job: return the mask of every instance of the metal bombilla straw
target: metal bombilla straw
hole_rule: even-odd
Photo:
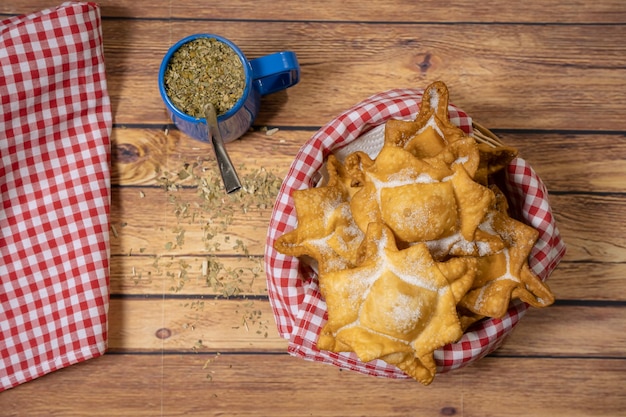
[[[209,103],[206,108],[205,116],[207,125],[209,129],[208,138],[212,144],[223,182],[225,189],[228,194],[235,192],[241,189],[241,184],[235,169],[231,161],[225,148],[223,140],[218,126],[216,109],[212,103]]]

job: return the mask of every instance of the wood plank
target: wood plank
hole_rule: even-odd
[[[592,262],[569,262],[565,260],[560,263],[547,282],[558,299],[577,300],[601,300],[626,301],[626,285],[624,278],[626,274],[626,264],[609,262],[598,263]]]
[[[209,296],[237,293],[256,296],[267,293],[263,259],[261,257],[221,256],[216,259],[211,256],[120,256],[111,257],[110,289],[113,294],[143,295],[168,294],[204,295]],[[562,261],[549,278],[548,283],[558,300],[617,301],[626,301],[626,284],[622,277],[626,275],[626,263],[614,263],[574,262]],[[205,260],[209,269],[209,276],[203,276],[203,268]]]
[[[619,195],[567,195],[551,195],[551,203],[557,217],[557,223],[569,247],[568,260],[624,262],[624,233],[613,233],[623,225],[613,221],[623,212],[624,198]],[[164,245],[175,237],[174,230],[177,224],[174,205],[169,206],[170,212],[154,212],[147,208],[156,202],[158,206],[167,207],[167,193],[158,188],[134,189],[114,188],[112,222],[118,225],[118,238],[111,239],[115,253],[127,254],[147,247],[146,236],[160,233],[160,238],[150,240]],[[533,163],[539,159],[538,170],[545,180],[544,171],[548,174],[546,182],[558,178],[564,172],[571,173],[561,181],[571,183],[575,172],[586,172],[585,178],[600,178],[599,183],[610,184],[594,191],[616,190],[620,186],[619,175],[611,176],[611,170],[623,170],[623,141],[618,141],[612,146],[608,146],[614,137],[606,137],[598,146],[607,145],[606,152],[617,157],[610,157],[613,163],[601,163],[602,156],[595,158],[591,140],[585,141],[578,152],[575,148],[567,154],[584,165],[575,170],[566,167],[568,162],[550,164],[545,156],[558,147],[556,137],[552,136],[553,147],[539,148],[541,137],[537,134],[521,151],[529,154],[527,159]],[[285,146],[296,152],[294,144],[256,132],[254,137],[231,144],[233,158],[240,157],[241,165],[258,166],[258,159],[249,160],[245,155],[259,155],[256,147],[263,146],[271,150],[270,143],[282,149],[274,151],[271,159],[278,172],[285,172],[292,157],[277,160],[277,156],[286,152]],[[250,213],[233,221],[241,227],[233,232],[234,240],[241,238],[251,249],[251,253],[262,254],[262,245],[269,214],[269,210],[260,210],[258,221],[250,218]],[[171,170],[180,169],[186,163],[197,161],[206,145],[196,141],[182,141],[181,147],[165,168]],[[203,248],[201,231],[194,231],[194,243],[188,247]],[[165,248],[158,243],[153,243],[147,252],[161,254]],[[177,193],[183,200],[193,198],[193,191],[184,190]],[[158,155],[146,164],[156,166],[160,163]],[[579,188],[587,189],[595,185],[595,180],[588,180],[586,185]],[[144,175],[132,173],[129,177],[146,179]],[[517,146],[522,141],[519,137],[511,143]],[[116,171],[130,172],[134,169],[120,168]],[[250,232],[255,233],[254,244],[250,241]],[[196,149],[196,153],[187,153],[188,147]],[[144,135],[130,135],[132,141]],[[269,198],[265,205],[274,205]],[[128,225],[123,228],[119,227],[124,221]],[[578,138],[570,143],[582,143]],[[590,156],[586,156],[585,148],[589,150]],[[139,168],[141,172],[152,171]],[[594,169],[600,170],[596,177]],[[124,206],[118,205],[124,200]],[[144,163],[139,161],[137,167]],[[119,219],[123,215],[126,220]]]
[[[109,347],[116,351],[145,351],[154,350],[177,351],[264,351],[281,352],[286,350],[286,342],[278,336],[271,307],[267,300],[196,298],[169,298],[165,292],[163,298],[111,300],[109,330]],[[619,306],[594,307],[563,305],[556,305],[542,309],[531,309],[516,328],[499,353],[504,355],[527,356],[548,355],[622,357],[625,338],[622,323],[626,322],[626,309]]]
[[[488,357],[466,368],[438,376],[430,386],[424,387],[410,380],[390,380],[369,377],[323,364],[309,362],[283,355],[196,355],[108,355],[61,370],[3,393],[0,398],[4,416],[34,415],[91,416],[127,415],[140,416],[250,416],[269,415],[279,417],[305,414],[344,417],[369,415],[386,416],[426,415],[493,416],[617,416],[626,408],[626,397],[622,391],[626,379],[626,361],[594,359],[528,359]],[[539,388],[538,381],[546,381]]]
[[[604,134],[600,132],[595,134],[580,133],[522,132],[497,132],[503,142],[518,149],[519,155],[530,163],[550,191],[569,192],[622,193],[624,189],[624,178],[626,178],[626,134]]]
[[[245,254],[262,255],[264,250],[267,228],[270,216],[270,209],[257,213],[236,214],[231,223],[214,225],[210,220],[198,219],[191,223],[176,223],[174,209],[161,215],[152,215],[144,213],[127,213],[142,210],[142,205],[131,209],[125,209],[127,214],[123,217],[112,211],[113,226],[117,229],[116,235],[111,240],[111,249],[113,254],[121,254],[136,253],[143,250],[148,254],[154,254],[159,256],[168,255],[205,254],[217,251],[221,254]],[[134,193],[125,189],[118,192],[127,201],[134,199],[128,195]],[[184,233],[184,242],[180,244],[176,244],[177,239]],[[137,218],[131,214],[139,214],[143,218]],[[166,201],[163,201],[164,207],[168,208]],[[220,249],[214,249],[218,244]],[[113,206],[116,211],[118,206]]]
[[[440,21],[451,22],[507,22],[622,23],[626,18],[626,12],[623,2],[616,0],[607,0],[577,5],[553,3],[548,7],[545,2],[538,0],[525,1],[523,5],[513,2],[484,1],[479,3],[469,0],[457,0],[452,8],[434,0],[427,0],[416,3],[393,0],[364,2],[353,0],[346,0],[339,2],[331,0],[321,0],[314,3],[306,2],[290,3],[288,7],[277,7],[277,3],[265,0],[215,3],[210,8],[202,7],[196,2],[184,0],[173,3],[167,0],[158,0],[147,3],[130,0],[115,0],[102,3],[102,14],[107,17],[189,18],[239,20],[245,15],[261,20],[354,21],[432,22]],[[28,12],[58,5],[53,0],[22,0],[18,2],[11,2],[0,4],[0,13],[15,14]]]
[[[542,309],[530,309],[522,319],[500,349],[496,350],[496,355],[551,356],[585,356],[589,357],[620,358],[624,359],[624,346],[626,339],[623,329],[626,318],[626,310],[623,306],[611,307],[563,306],[559,304]]]
[[[517,148],[521,157],[527,160],[542,179],[550,191],[607,192],[623,192],[623,179],[626,175],[626,136],[622,134],[580,134],[527,131],[517,132],[496,132],[504,143]],[[156,170],[177,172],[186,163],[205,160],[214,161],[213,152],[209,144],[191,139],[176,129],[166,130],[159,128],[115,128],[113,132],[113,162],[112,183],[119,185],[142,185],[155,184]],[[244,173],[252,167],[264,167],[280,178],[284,177],[301,146],[316,133],[316,129],[280,129],[270,136],[259,130],[247,134],[239,140],[227,145],[227,150],[240,171]]]
[[[115,256],[111,257],[110,278],[110,290],[112,294],[142,295],[167,294],[183,294],[190,295],[221,296],[244,295],[255,296],[267,294],[265,273],[262,257],[230,256],[215,256],[210,253],[203,256],[145,256],[141,255],[121,256]]]
[[[237,293],[256,296],[267,294],[264,264],[262,257],[221,256],[216,258],[210,256],[120,256],[111,257],[110,291],[114,294],[142,295],[169,294],[204,295],[210,296]],[[558,300],[619,301],[626,301],[626,284],[622,277],[626,275],[626,263],[610,263],[574,262],[562,261],[549,278],[548,283]],[[208,269],[208,276],[202,275],[205,262]]]
[[[622,263],[626,262],[626,224],[620,220],[625,212],[626,198],[623,194],[617,195],[582,195],[567,194],[550,196],[550,202],[557,225],[567,246],[566,260],[593,262]]]
[[[209,167],[216,167],[214,153],[210,144],[192,139],[176,129],[165,126],[164,128],[158,127],[122,127],[114,128],[112,134],[112,183],[118,185],[151,185],[160,184],[157,180],[162,172],[179,172],[185,164],[202,163]],[[268,136],[266,125],[263,129],[248,133],[240,139],[225,145],[239,175],[244,177],[261,168],[271,171],[273,175],[283,178],[287,173],[290,166],[301,145],[313,135],[310,130],[280,130]]]
[[[552,287],[560,298],[605,299],[624,299],[624,290],[607,293],[606,288],[623,288],[621,280],[611,277],[619,277],[624,266],[618,263],[623,257],[620,234],[609,233],[614,242],[607,242],[605,230],[614,229],[611,219],[619,215],[623,201],[621,197],[553,195],[551,201],[557,214],[562,210],[564,218],[557,222],[570,249],[566,260],[576,260],[565,270],[557,269],[550,282]],[[619,176],[608,171],[619,172],[623,167],[623,142],[614,136],[592,136],[578,135],[567,141],[568,158],[584,165],[575,170],[567,168],[568,162],[550,163],[547,158],[559,149],[559,135],[525,134],[507,134],[503,140],[519,148],[524,157],[529,160],[547,183],[558,181],[565,183],[575,183],[574,172],[586,172],[585,178],[600,177],[599,183],[608,184],[596,191],[618,190]],[[252,133],[247,139],[231,144],[231,154],[244,166],[260,166],[257,157],[262,149],[267,149],[271,154],[272,167],[283,173],[293,157],[285,155],[291,153],[295,154],[300,145],[299,140],[306,140],[310,135],[310,131],[290,131],[280,130],[274,136],[268,136],[261,132]],[[179,141],[163,169],[177,172],[184,164],[208,158],[205,153],[210,151],[207,144],[178,137]],[[114,194],[121,193],[114,201],[129,201],[128,207],[135,209],[151,203],[156,195],[162,207],[166,192],[159,189],[145,188],[114,189]],[[132,235],[143,238],[158,232],[162,233],[161,243],[172,241],[176,234],[169,230],[154,231],[155,225],[167,224],[173,230],[177,221],[174,215],[175,206],[171,205],[169,209],[169,219],[160,223],[148,217],[149,230],[137,229]],[[122,227],[115,221],[118,210],[113,209],[114,225],[118,224],[117,234],[131,243],[118,246],[122,254],[137,253],[146,246],[128,237],[129,225]],[[149,136],[143,135],[144,129],[116,129],[130,143],[121,147],[128,149],[135,143],[150,143]],[[589,227],[591,233],[600,237],[610,256],[597,256],[603,254],[603,249],[593,242],[594,252],[587,250],[589,233],[581,228]],[[141,169],[118,168],[118,172],[126,172],[138,182],[148,182],[148,178],[133,174]],[[571,273],[575,276],[585,277],[581,286],[570,286]],[[138,158],[137,166],[154,157],[147,152],[137,152],[142,156]],[[575,187],[588,191],[596,182],[587,180],[585,185]],[[262,219],[255,229],[261,233],[265,228],[266,220]],[[580,263],[581,259],[611,262],[605,265],[587,262]],[[137,277],[127,268],[122,274],[135,281]],[[158,166],[161,162],[158,155],[148,165]],[[129,218],[143,218],[144,214],[129,214]],[[160,253],[164,247],[155,247],[151,253]],[[263,253],[260,246],[255,249],[259,257]],[[186,191],[179,195],[193,196],[193,192]],[[197,248],[198,235],[195,244],[184,247]],[[128,165],[118,159],[118,166]],[[165,216],[165,211],[151,214]],[[137,268],[145,268],[146,262],[142,263]],[[304,137],[294,140],[291,135]],[[147,149],[159,146],[145,145]],[[260,242],[263,236],[259,235],[256,240]],[[176,136],[176,130],[168,135]],[[154,185],[154,173],[150,177]],[[602,158],[609,161],[601,164]],[[198,223],[190,228],[199,228]],[[588,219],[581,223],[581,217]],[[589,259],[590,252],[595,258]]]
[[[262,209],[245,205],[243,207],[238,203],[239,195],[223,195],[225,203],[219,202],[214,212],[211,208],[197,207],[205,202],[204,197],[198,195],[195,189],[179,189],[170,193],[158,188],[137,189],[133,188],[114,188],[112,192],[111,223],[114,230],[111,240],[111,250],[113,254],[143,253],[157,255],[176,255],[221,253],[219,254],[259,255],[263,254],[269,221],[273,205]],[[155,211],[153,207],[158,207],[163,211]],[[183,215],[180,210],[187,210]]]
[[[125,256],[120,255],[111,257],[110,289],[112,294],[149,295],[165,293],[195,295],[220,295],[233,293],[251,295],[267,294],[263,257],[222,256],[215,258],[211,256],[165,256],[161,257],[137,255]],[[549,278],[548,284],[558,299],[567,300],[626,301],[626,285],[622,278],[626,272],[626,263],[599,263],[563,261]],[[203,268],[208,268],[208,275],[203,275]]]
[[[109,311],[109,348],[115,351],[184,351],[188,352],[207,351],[282,351],[286,351],[286,342],[278,335],[271,308],[266,299],[216,299],[210,296],[203,298],[166,298],[165,290],[163,298],[133,299],[111,299]]]
[[[404,25],[337,22],[330,24],[315,22],[286,22],[279,25],[264,21],[213,21],[211,30],[235,41],[250,58],[289,48],[297,53],[302,67],[302,82],[288,91],[266,96],[257,123],[261,125],[297,126],[319,126],[372,94],[393,88],[422,87],[437,79],[445,80],[451,90],[451,101],[493,128],[544,129],[623,130],[621,105],[626,99],[624,90],[614,87],[622,84],[626,76],[626,47],[621,40],[626,37],[626,25],[546,25],[408,24]],[[103,24],[109,93],[113,102],[116,124],[142,123],[161,124],[169,122],[157,89],[156,76],[161,59],[171,44],[189,34],[208,30],[205,21],[171,21],[165,34],[160,21],[110,19]]]
[[[176,204],[196,199],[195,190],[181,189],[174,193],[178,203],[168,206],[168,194],[160,189],[146,189],[142,198],[138,189],[116,188],[113,192],[113,200],[111,212],[111,221],[116,230],[116,235],[111,240],[111,249],[113,254],[137,253],[143,249],[146,254],[167,255],[199,254],[210,250],[214,245],[219,244],[221,254],[232,254],[244,247],[252,255],[263,255],[267,229],[272,209],[249,210],[246,214],[235,210],[231,223],[224,227],[210,223],[210,219],[198,216],[193,220],[178,220],[176,216]],[[626,209],[626,196],[620,195],[555,194],[549,197],[558,227],[568,247],[567,260],[594,262],[626,262],[626,224],[616,221]],[[175,241],[184,232],[184,244],[176,248]],[[214,238],[207,234],[207,226],[218,229]],[[164,207],[163,212],[155,212],[150,207]]]
[[[501,363],[494,358],[487,358],[472,366],[464,375],[468,385],[473,386],[464,398],[464,411],[469,415],[492,416],[536,416],[540,415],[553,416],[619,416],[626,407],[626,397],[622,388],[626,379],[626,360],[580,360],[576,359],[560,360],[546,359],[512,360]]]

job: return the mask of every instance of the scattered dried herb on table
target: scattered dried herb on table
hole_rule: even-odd
[[[251,170],[243,170],[241,192],[233,195],[224,195],[219,175],[211,161],[199,159],[191,163],[184,163],[179,169],[171,171],[157,171],[157,180],[168,194],[168,202],[176,217],[176,225],[171,229],[174,239],[165,242],[165,250],[181,250],[184,243],[185,232],[191,227],[201,230],[206,253],[197,269],[207,284],[219,296],[227,298],[248,292],[254,282],[263,272],[260,257],[251,255],[243,239],[232,239],[228,232],[237,212],[244,214],[255,210],[266,210],[271,208],[283,181],[271,172],[263,168]],[[221,263],[218,255],[223,249],[237,252],[247,257],[249,261],[256,261],[257,266],[228,268]],[[180,292],[189,277],[186,264],[179,274],[173,274],[174,285],[169,290]],[[194,198],[189,200],[177,192],[181,188],[192,189],[196,191]]]
[[[156,276],[169,282],[169,292],[180,293],[190,280],[202,279],[215,298],[237,298],[236,313],[241,321],[232,323],[232,330],[241,329],[267,339],[273,317],[264,315],[254,299],[249,299],[247,295],[254,291],[255,281],[263,276],[262,256],[250,254],[244,240],[231,236],[228,231],[237,213],[271,209],[283,180],[264,168],[247,170],[242,165],[242,192],[234,195],[224,195],[218,172],[213,161],[199,158],[194,162],[185,164],[171,171],[162,171],[157,167],[156,180],[168,196],[168,205],[177,219],[171,231],[174,237],[163,246],[171,254],[155,256],[151,265],[133,266],[131,279],[135,285],[149,284]],[[202,229],[206,253],[179,257],[172,251],[181,251],[185,240],[185,233],[191,228]],[[205,335],[200,325],[206,312],[201,311],[206,307],[203,300],[184,303],[180,306],[191,310],[186,316],[189,320],[180,326],[185,331],[197,331],[199,336]],[[229,250],[245,256],[245,263],[232,267],[224,265],[219,253],[223,244]],[[191,348],[194,352],[202,352],[209,348],[198,338]],[[194,195],[177,192],[183,189],[195,190]],[[206,370],[213,361],[209,359],[202,368]],[[206,378],[212,379],[214,371],[210,371]],[[147,248],[140,248],[139,252],[144,253]]]
[[[197,38],[181,46],[172,56],[164,75],[164,83],[167,94],[175,106],[183,112],[193,117],[204,118],[207,103],[212,103],[216,108],[218,115],[225,113],[232,108],[243,94],[245,87],[245,75],[242,62],[234,50],[226,44],[214,38]]]

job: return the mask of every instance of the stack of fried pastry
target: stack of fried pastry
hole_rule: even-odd
[[[332,154],[327,159],[328,181],[323,186],[295,191],[293,196],[298,223],[296,228],[277,239],[275,249],[284,254],[308,259],[316,264],[321,292],[327,304],[328,319],[316,343],[319,349],[337,352],[354,352],[364,362],[380,359],[394,365],[425,385],[430,384],[436,374],[435,350],[458,340],[472,323],[485,317],[503,317],[512,299],[518,298],[535,307],[549,306],[554,300],[551,290],[528,268],[528,256],[539,235],[535,229],[510,217],[506,197],[491,179],[516,156],[516,150],[505,146],[493,147],[479,143],[450,122],[448,112],[448,90],[443,82],[435,82],[425,89],[419,113],[414,121],[389,120],[386,124],[384,146],[374,159],[359,151],[349,154],[342,163]]]

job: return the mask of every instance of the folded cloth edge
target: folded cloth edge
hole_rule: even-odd
[[[106,87],[100,8],[96,2],[73,2],[69,1],[55,7],[6,19],[2,23],[0,30],[0,43],[9,41],[11,35],[24,40],[19,34],[37,32],[44,28],[63,28],[57,24],[56,19],[70,17],[69,22],[90,32],[92,44],[82,45],[95,54],[89,57],[89,64],[94,66],[93,71],[98,74],[97,81],[100,85],[95,90],[99,92],[98,101],[98,114],[90,117],[88,123],[92,124],[93,130],[82,134],[90,135],[91,144],[96,144],[93,157],[102,171],[97,174],[99,187],[103,187],[100,204],[100,215],[106,215],[106,221],[99,225],[100,239],[106,247],[102,253],[102,258],[99,262],[102,267],[92,279],[99,288],[93,290],[95,295],[102,303],[97,314],[103,318],[102,324],[94,323],[93,337],[88,335],[89,345],[81,345],[79,349],[65,351],[51,358],[48,353],[45,359],[33,365],[33,358],[24,357],[13,352],[9,358],[2,358],[11,362],[7,368],[0,369],[0,391],[10,388],[61,368],[104,354],[107,348],[108,323],[109,269],[110,250],[109,244],[110,178],[110,137],[112,129],[112,118],[111,107]],[[84,41],[79,34],[76,39]],[[0,322],[5,313],[0,313]]]

